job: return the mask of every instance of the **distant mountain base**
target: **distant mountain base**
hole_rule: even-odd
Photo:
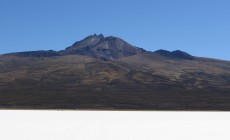
[[[78,92],[74,93],[72,92],[54,91],[44,92],[38,91],[31,93],[29,91],[15,94],[14,93],[0,92],[0,108],[3,109],[50,109],[61,110],[65,109],[84,110],[143,110],[183,110],[187,111],[191,110],[196,111],[230,111],[230,93],[204,93],[196,92],[198,93],[173,92],[164,92],[160,91],[148,92],[131,92],[133,93],[123,91],[117,92]]]

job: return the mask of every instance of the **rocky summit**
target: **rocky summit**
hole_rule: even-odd
[[[103,60],[112,60],[137,54],[145,51],[145,50],[131,45],[125,41],[119,38],[110,36],[111,37],[105,37],[101,34],[102,35],[95,35],[97,34],[86,37],[85,39],[84,39],[75,43],[71,46],[62,51],[60,51],[61,54],[66,55],[73,54],[90,56],[96,58]]]
[[[0,108],[17,109],[101,109],[112,110],[116,109],[123,110],[230,110],[230,61],[226,61],[208,58],[197,57],[179,50],[174,51],[160,50],[153,52],[136,47],[117,37],[105,37],[102,35],[90,35],[84,39],[75,43],[69,47],[60,51],[46,50],[12,53],[0,55]]]

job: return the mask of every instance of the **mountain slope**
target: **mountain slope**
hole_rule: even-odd
[[[186,89],[200,89],[204,90],[204,89],[208,90],[221,89],[229,88],[230,78],[230,62],[211,59],[208,59],[195,57],[191,60],[186,58],[182,59],[174,58],[170,58],[160,55],[157,53],[144,53],[128,57],[118,60],[122,62],[134,70],[140,73],[138,78],[140,78],[139,81],[148,83],[155,84],[154,79],[154,75],[165,79],[165,82],[169,84],[170,83],[176,86],[180,86]],[[159,81],[161,85],[162,84],[162,79]],[[141,76],[146,76],[145,78]]]

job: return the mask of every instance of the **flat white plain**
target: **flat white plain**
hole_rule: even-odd
[[[230,112],[167,112],[149,111],[145,112],[139,111],[37,111],[23,110],[25,111],[17,110],[0,110],[0,139],[3,140],[73,140],[91,140],[89,139],[98,140],[162,140],[218,140],[216,139],[226,140],[230,140]]]

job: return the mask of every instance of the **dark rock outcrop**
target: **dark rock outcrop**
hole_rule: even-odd
[[[194,58],[195,57],[185,52],[178,50],[170,52],[171,51],[163,50],[158,50],[154,52],[165,57],[169,58],[182,59],[193,60]]]

